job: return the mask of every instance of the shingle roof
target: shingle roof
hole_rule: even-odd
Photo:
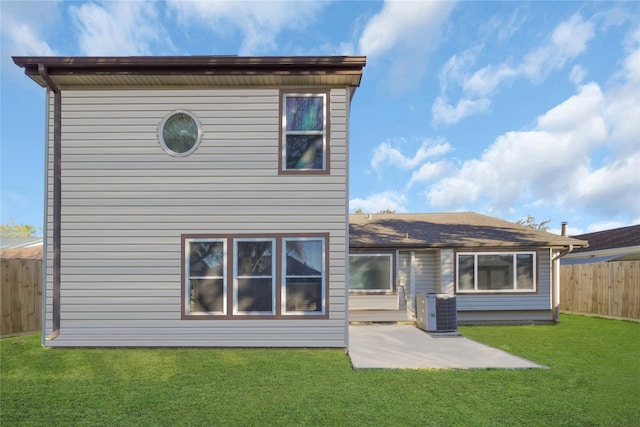
[[[589,241],[589,247],[576,250],[573,252],[599,251],[599,250],[629,247],[640,246],[640,225],[634,225],[625,227],[573,236],[575,238]]]
[[[587,242],[565,236],[561,236],[514,223],[471,212],[455,213],[407,214],[351,214],[349,221],[350,247],[414,247],[418,248],[431,247],[502,247],[547,246],[551,247],[566,246],[586,246]]]

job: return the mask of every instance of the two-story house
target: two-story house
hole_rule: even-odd
[[[14,61],[38,84],[46,89],[46,202],[44,344],[51,346],[236,346],[347,347],[348,157],[350,102],[361,80],[365,57],[265,57],[195,56],[191,57],[14,57]]]

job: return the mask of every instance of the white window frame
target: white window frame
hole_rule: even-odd
[[[286,92],[282,94],[282,108],[281,115],[282,119],[281,126],[282,139],[281,144],[281,170],[284,172],[324,172],[328,171],[327,165],[328,147],[328,97],[326,92]],[[287,131],[287,112],[286,110],[287,98],[303,98],[301,97],[318,98],[322,98],[323,104],[323,129],[320,131]],[[287,143],[287,135],[321,135],[323,140],[322,157],[322,169],[312,168],[287,168]]]
[[[184,309],[187,316],[199,316],[222,315],[226,315],[228,298],[227,291],[227,239],[221,238],[187,238],[184,243],[185,247],[184,253],[185,283],[185,293],[183,296],[185,299]],[[221,279],[217,276],[192,276],[190,271],[191,247],[191,243],[198,243],[200,242],[222,243],[223,247],[222,264],[222,272],[223,288],[222,292],[223,298],[223,308],[221,312],[204,312],[190,311],[191,297],[191,286],[190,279]]]
[[[240,315],[253,316],[276,315],[276,276],[277,272],[276,267],[276,257],[277,247],[275,238],[242,238],[233,238],[233,315]],[[237,279],[249,277],[259,277],[257,276],[238,276],[238,242],[271,242],[271,301],[272,299],[271,311],[240,311],[238,307],[238,292],[239,288]]]
[[[385,257],[389,258],[389,263],[390,267],[389,272],[389,289],[376,289],[372,288],[360,289],[353,289],[349,286],[349,293],[373,293],[386,294],[394,292],[394,280],[393,282],[395,264],[394,266],[394,254],[390,253],[350,253],[348,258],[355,257]],[[350,271],[348,274],[350,275]]]
[[[501,293],[537,293],[537,253],[534,251],[519,251],[517,252],[458,252],[456,255],[456,293],[465,294],[482,293],[486,294]],[[513,260],[513,274],[512,281],[513,287],[509,289],[478,289],[478,256],[489,256],[491,255],[504,256],[511,255]],[[517,276],[517,255],[532,255],[533,259],[532,274],[533,288],[522,289],[518,289]],[[460,256],[474,256],[474,278],[473,289],[460,289]]]
[[[318,316],[326,314],[326,239],[323,237],[285,237],[282,240],[281,254],[282,258],[281,276],[282,274],[281,293],[281,299],[282,303],[281,312],[282,316],[291,315]],[[287,276],[287,255],[286,244],[291,241],[319,241],[322,243],[321,256],[322,256],[321,265],[322,270],[320,275],[321,279],[321,311],[287,311],[286,289],[288,278],[302,278],[319,277],[317,276]]]
[[[185,110],[179,109],[173,111],[165,116],[163,120],[160,123],[157,130],[158,140],[163,150],[170,155],[176,157],[185,157],[193,153],[199,146],[201,142],[203,133],[201,124],[198,118],[192,112]],[[171,149],[167,144],[164,138],[164,130],[167,123],[171,118],[178,114],[183,114],[189,116],[195,123],[197,130],[196,140],[190,149],[184,152],[178,152]]]

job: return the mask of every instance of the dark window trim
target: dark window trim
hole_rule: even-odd
[[[486,248],[482,248],[482,250],[477,250],[480,248],[465,250],[454,250],[454,292],[456,295],[467,296],[476,296],[489,295],[493,296],[504,295],[538,295],[540,292],[540,261],[540,252],[538,248],[530,248],[525,247],[511,250]],[[533,252],[535,255],[534,259],[535,269],[535,291],[458,291],[458,254],[505,254],[524,253],[526,252]]]
[[[298,319],[317,320],[328,319],[330,312],[329,280],[330,276],[330,233],[244,233],[242,234],[181,234],[181,278],[180,307],[182,320],[267,320]],[[233,301],[234,283],[233,270],[234,255],[233,241],[239,238],[259,239],[264,238],[275,239],[275,256],[276,268],[275,274],[276,310],[274,315],[253,314],[249,315],[243,314],[233,314]],[[282,250],[284,238],[324,238],[325,251],[324,264],[324,282],[325,302],[324,313],[318,314],[311,313],[305,314],[284,314],[282,310],[282,283],[285,276],[282,270]],[[203,314],[187,314],[186,309],[187,300],[186,291],[186,277],[185,273],[186,247],[185,243],[187,239],[225,239],[227,247],[226,274],[227,286],[226,292],[227,314],[223,315]]]
[[[280,89],[279,94],[279,116],[278,155],[278,175],[330,175],[331,155],[330,157],[331,147],[330,139],[331,130],[330,121],[331,115],[330,102],[330,89],[316,88],[300,88],[296,89]],[[302,170],[286,169],[283,163],[284,145],[285,132],[283,128],[284,102],[285,95],[292,95],[290,94],[306,95],[323,94],[326,96],[325,107],[325,151],[324,156],[325,168],[321,170],[319,169],[306,169]]]
[[[348,289],[349,294],[354,296],[361,295],[376,295],[380,296],[387,295],[397,295],[397,265],[396,250],[384,249],[379,250],[371,249],[358,249],[354,248],[349,251],[348,258],[352,255],[391,255],[391,273],[392,289],[383,291],[365,290],[360,291]],[[347,269],[348,271],[348,263],[347,265]],[[346,272],[349,274],[349,271]]]

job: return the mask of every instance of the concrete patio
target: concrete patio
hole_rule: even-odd
[[[520,369],[543,368],[546,367],[503,351],[454,334],[430,334],[408,324],[395,323],[391,324],[349,324],[349,346],[348,350],[354,369]]]

